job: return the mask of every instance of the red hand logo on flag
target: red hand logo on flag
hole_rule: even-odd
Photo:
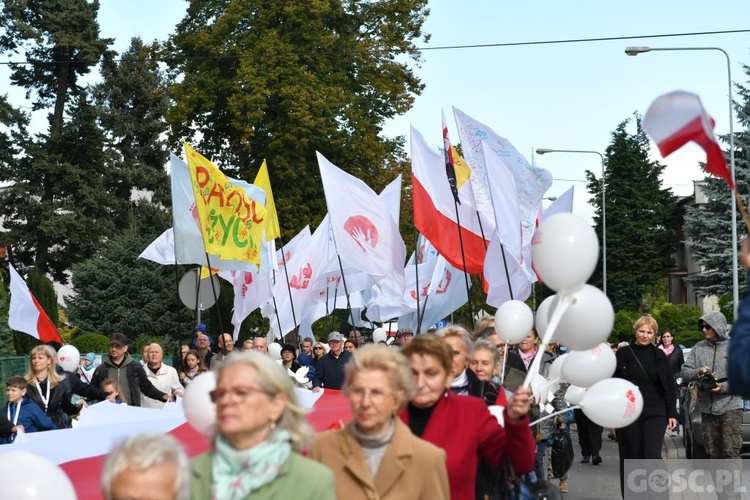
[[[438,284],[436,291],[437,294],[442,294],[446,292],[450,284],[452,276],[450,270],[446,268],[445,271],[444,277]]]
[[[366,217],[361,215],[355,215],[347,219],[344,225],[344,229],[356,242],[366,254],[370,248],[374,249],[377,245],[378,241],[378,231],[372,221]]]
[[[292,277],[289,284],[290,287],[296,289],[305,289],[309,286],[312,275],[312,267],[310,263],[307,263],[305,267],[302,268],[294,275]]]

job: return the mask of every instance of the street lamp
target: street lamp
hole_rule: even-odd
[[[597,151],[589,150],[568,150],[558,149],[540,148],[535,150],[537,154],[542,155],[549,153],[570,153],[591,154],[595,154],[599,156],[601,161],[602,181],[602,268],[602,290],[606,296],[607,292],[607,273],[606,258],[607,254],[606,249],[606,175],[603,155]]]
[[[735,178],[735,155],[734,151],[733,114],[733,99],[730,57],[724,49],[717,47],[660,47],[656,48],[643,46],[632,46],[625,49],[625,53],[629,56],[637,56],[638,54],[656,51],[698,51],[713,50],[721,52],[725,56],[727,64],[727,77],[729,97],[729,136],[730,158],[730,165],[732,181],[734,182]],[[731,196],[731,205],[732,251],[733,305],[734,303],[734,318],[737,319],[739,300],[739,294],[737,224],[737,209],[735,196]]]

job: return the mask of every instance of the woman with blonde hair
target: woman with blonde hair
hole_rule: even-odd
[[[38,345],[31,350],[29,358],[29,370],[25,376],[28,385],[27,390],[27,396],[38,405],[59,429],[71,427],[70,416],[78,413],[83,405],[82,400],[77,406],[71,403],[72,392],[66,375],[56,373],[56,351],[48,345]]]
[[[216,407],[216,433],[211,451],[196,457],[191,461],[192,475],[192,498],[246,499],[261,491],[263,498],[334,499],[333,475],[326,467],[300,455],[312,432],[304,417],[305,410],[298,403],[290,377],[282,367],[267,356],[255,351],[248,351],[231,355],[218,367],[216,388],[209,394]]]
[[[626,379],[638,386],[643,397],[643,409],[638,419],[627,427],[616,429],[620,463],[620,491],[624,493],[624,461],[630,459],[660,459],[665,429],[672,430],[676,424],[676,409],[674,381],[668,359],[664,352],[655,346],[654,341],[658,325],[654,318],[645,314],[633,323],[634,337],[627,346],[619,348],[616,353],[617,366],[613,377]]]
[[[346,499],[398,498],[421,499],[449,499],[449,489],[444,450],[416,437],[396,415],[405,407],[414,391],[414,381],[407,361],[399,351],[378,345],[367,345],[353,352],[352,358],[345,366],[345,381],[342,389],[352,405],[353,421],[341,430],[330,430],[316,436],[309,456],[320,461],[334,472],[337,498]]]

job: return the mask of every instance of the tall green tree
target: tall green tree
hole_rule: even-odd
[[[160,232],[157,224],[158,212],[153,212],[153,219],[145,227],[132,217],[130,228],[120,232],[104,245],[94,257],[74,265],[72,283],[75,294],[67,299],[68,321],[79,328],[79,333],[95,332],[107,335],[119,331],[134,339],[141,334],[152,336],[172,335],[184,328],[183,307],[179,300],[177,292],[177,277],[180,271],[171,266],[163,266],[137,257],[143,250]],[[165,229],[170,221],[161,213],[161,230]]]
[[[643,310],[648,292],[673,267],[672,256],[677,244],[675,229],[677,221],[676,198],[668,188],[662,188],[659,177],[666,166],[649,159],[649,141],[641,125],[641,118],[637,116],[621,122],[612,134],[612,140],[606,151],[605,162],[606,179],[607,275],[608,295],[616,311],[622,309]],[[601,179],[597,179],[592,171],[586,171],[588,187],[593,196],[592,203],[597,210],[594,218],[597,234],[602,234]],[[601,266],[597,266],[593,279],[595,283],[602,283]],[[628,125],[635,127],[635,133],[628,133]]]
[[[701,266],[701,272],[687,277],[686,281],[693,286],[696,294],[700,297],[712,296],[731,296],[733,287],[731,199],[734,195],[724,181],[713,176],[707,176],[700,187],[706,199],[706,203],[687,207],[685,217],[684,229],[687,247],[690,251],[695,262]],[[738,190],[743,196],[744,204],[749,204],[747,195],[750,184],[750,86],[746,85],[736,85],[738,99],[735,103],[736,117],[743,129],[735,133],[735,180]],[[738,236],[738,246],[747,232],[738,209],[737,220]],[[738,285],[742,288],[746,282],[742,274]],[[750,76],[750,67],[744,66],[745,75]],[[727,136],[721,138],[725,144],[729,143]]]
[[[51,109],[48,132],[22,142],[23,153],[10,162],[9,168],[0,171],[0,180],[12,185],[1,194],[0,204],[6,232],[3,236],[3,243],[12,245],[17,258],[27,265],[33,264],[42,273],[50,272],[57,281],[66,282],[65,272],[73,261],[87,257],[106,233],[95,226],[102,224],[107,227],[107,220],[100,217],[102,193],[97,191],[101,186],[101,148],[101,143],[93,144],[101,135],[89,133],[95,129],[95,118],[90,111],[85,90],[78,81],[98,63],[112,40],[100,38],[97,17],[99,6],[98,1],[78,0],[5,0],[0,11],[0,51],[22,55],[26,62],[10,65],[12,84],[25,89],[28,97],[33,97],[33,110]]]
[[[191,0],[187,14],[165,48],[176,83],[171,94],[175,104],[169,115],[175,148],[183,140],[192,141],[198,150],[231,174],[251,180],[263,159],[267,159],[284,239],[288,239],[307,223],[319,223],[326,211],[315,154],[316,150],[378,191],[405,168],[404,138],[387,139],[380,136],[385,120],[407,111],[423,87],[410,67],[418,58],[414,42],[424,36],[421,28],[427,14],[426,0],[379,2],[357,0],[285,1],[249,0],[241,2],[218,0]]]
[[[117,60],[106,56],[102,66],[102,82],[93,88],[94,101],[99,108],[100,122],[104,131],[108,168],[106,183],[108,191],[117,207],[113,214],[116,226],[120,229],[129,225],[129,212],[136,207],[132,194],[136,190],[143,194],[140,199],[163,206],[170,206],[170,185],[165,166],[168,160],[169,153],[165,136],[168,128],[164,117],[169,105],[165,80],[156,60],[151,56],[150,49],[138,38],[133,38],[129,47]]]

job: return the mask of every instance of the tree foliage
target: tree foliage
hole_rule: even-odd
[[[672,256],[677,244],[674,231],[677,221],[676,198],[669,189],[662,188],[659,177],[665,166],[649,159],[649,141],[641,125],[641,119],[637,115],[632,119],[622,121],[612,134],[612,140],[606,151],[605,161],[606,183],[607,293],[616,311],[622,309],[643,310],[647,293],[673,267]],[[596,207],[595,223],[597,234],[602,235],[601,180],[596,178],[593,172],[587,171],[588,187],[593,196],[592,204]],[[601,266],[597,266],[592,282],[602,284]],[[635,134],[628,133],[627,128],[630,123],[635,126]]]
[[[131,228],[120,233],[107,242],[95,256],[73,266],[73,289],[77,294],[67,299],[69,321],[81,331],[101,333],[107,335],[120,331],[133,339],[142,334],[161,336],[178,332],[181,327],[181,316],[183,307],[180,303],[176,291],[178,270],[171,266],[163,266],[137,257],[159,233],[153,226],[142,226],[133,219]],[[168,222],[162,218],[162,230]]]
[[[316,150],[378,191],[405,168],[403,138],[387,139],[380,136],[385,120],[407,111],[423,87],[410,68],[409,58],[417,59],[414,42],[423,36],[421,29],[427,13],[426,0],[382,2],[324,0],[312,2],[293,0],[287,2],[192,0],[184,19],[165,48],[175,80],[182,78],[171,91],[175,105],[168,115],[175,147],[181,140],[192,141],[198,150],[222,166],[228,173],[251,180],[264,157],[268,162],[284,239],[288,239],[307,223],[319,223],[326,211],[316,158]]]
[[[723,180],[712,176],[707,176],[699,187],[708,200],[705,204],[687,207],[684,227],[687,248],[689,248],[696,263],[702,267],[701,272],[687,277],[686,281],[693,286],[696,294],[701,297],[713,295],[720,297],[727,295],[731,297],[733,288],[731,199],[734,195]],[[744,129],[735,133],[735,181],[739,194],[747,193],[750,186],[750,105],[750,86],[736,85],[739,100],[735,103],[736,117]],[[739,209],[737,214],[738,246],[746,233]],[[739,286],[743,287],[746,281],[740,275]],[[750,76],[750,67],[744,65],[745,74]],[[743,199],[746,206],[748,202],[746,194]],[[728,136],[721,139],[728,144]],[[727,317],[734,315],[732,311]]]

